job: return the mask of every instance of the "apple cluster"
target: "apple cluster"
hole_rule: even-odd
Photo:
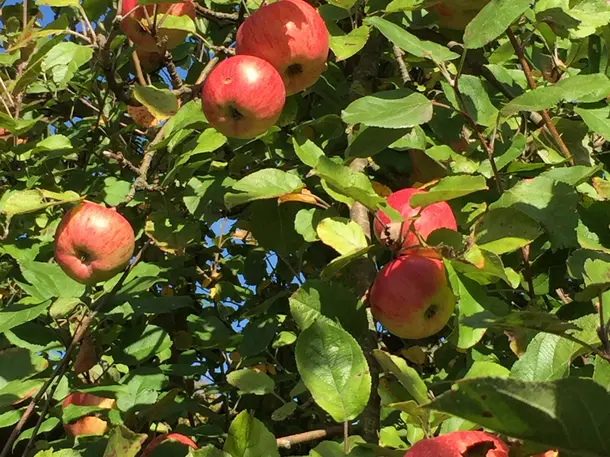
[[[244,21],[237,31],[236,44],[236,55],[222,61],[211,71],[202,88],[202,107],[209,124],[228,137],[243,139],[251,139],[265,132],[276,123],[283,109],[286,97],[298,93],[314,84],[324,70],[329,51],[329,40],[326,25],[316,9],[303,0],[280,0],[261,7]]]
[[[374,227],[374,231],[378,240],[397,253],[397,257],[384,266],[378,274],[370,291],[370,300],[373,316],[391,333],[404,339],[421,339],[437,333],[447,324],[454,310],[456,299],[448,283],[446,272],[441,256],[434,250],[421,245],[433,231],[444,228],[457,231],[457,223],[450,206],[445,202],[437,202],[423,208],[411,206],[409,202],[413,195],[426,192],[420,189],[406,188],[391,194],[387,199],[387,203],[401,215],[403,222],[394,222],[381,210],[377,212]]]
[[[78,419],[71,423],[64,425],[64,429],[69,436],[73,438],[79,436],[104,435],[108,429],[108,425],[106,421],[94,415],[88,415]],[[68,395],[64,400],[62,404],[62,409],[67,408],[71,404],[77,406],[86,406],[97,407],[101,409],[110,410],[115,407],[116,401],[113,399],[101,397],[88,393],[75,392]],[[179,446],[182,445],[197,450],[198,448],[195,442],[187,436],[177,433],[171,433],[167,434],[163,434],[151,440],[140,457],[152,457],[155,449],[162,444],[167,443],[174,443]]]

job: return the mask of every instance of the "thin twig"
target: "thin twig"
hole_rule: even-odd
[[[109,293],[99,298],[94,304],[95,305],[91,310],[81,321],[75,332],[70,344],[66,350],[64,356],[58,364],[50,378],[45,382],[36,395],[30,402],[26,408],[20,420],[13,429],[0,454],[0,457],[7,457],[12,447],[13,442],[20,434],[23,427],[34,411],[35,407],[40,401],[56,378],[59,381],[68,368],[72,354],[90,325],[106,302],[116,294],[122,286],[130,272],[141,259],[143,254],[151,242],[148,239],[144,244],[131,263],[123,273],[119,280]]]
[[[236,22],[238,19],[238,13],[226,13],[214,11],[201,5],[200,3],[194,2],[195,7],[197,12],[201,13],[201,15],[209,19],[220,19],[232,22]]]
[[[135,49],[132,53],[131,57],[134,64],[135,69],[137,78],[141,86],[146,86],[147,84],[146,80],[144,77],[143,71],[142,69],[140,60],[136,50]],[[131,41],[130,44],[131,46]]]
[[[340,425],[338,426],[334,426],[324,429],[314,430],[298,434],[291,435],[284,437],[277,438],[276,443],[279,448],[289,449],[295,445],[328,437],[340,436],[344,430],[344,426]]]
[[[154,186],[148,184],[148,172],[156,151],[154,147],[163,140],[166,128],[168,124],[166,123],[160,128],[155,137],[149,144],[138,169],[138,175],[131,187],[122,204],[126,204],[132,201],[135,196],[135,193],[139,190],[156,190]]]
[[[407,84],[411,80],[408,69],[404,61],[404,53],[400,47],[394,44],[393,48],[393,52],[399,67],[400,72],[403,85]]]
[[[509,27],[506,32],[511,43],[517,55],[520,64],[525,75],[530,89],[533,90],[536,88],[536,83],[528,62],[525,56],[523,48],[515,36],[512,30]],[[541,113],[544,123],[561,152],[571,165],[575,164],[574,159],[572,155],[552,121],[550,116],[548,110],[542,110]]]
[[[345,420],[347,421],[344,421],[344,431],[343,435],[344,441],[344,454],[347,455],[349,450],[349,440],[348,442],[349,436],[349,421]]]
[[[15,103],[10,92],[8,90],[2,78],[0,76],[0,85],[5,93],[12,107],[16,106],[15,105]]]
[[[89,32],[90,32],[94,43],[97,39],[96,34],[94,29],[90,21],[87,16],[86,12],[81,4],[79,2],[78,7],[78,8],[80,12],[83,17],[87,27],[86,27]]]
[[[136,173],[140,172],[139,168],[134,165],[129,160],[124,157],[122,153],[114,153],[110,151],[103,151],[102,154],[105,157],[116,160],[122,168],[123,167],[128,168],[132,171]]]

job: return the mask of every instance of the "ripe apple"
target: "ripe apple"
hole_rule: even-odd
[[[442,0],[442,1],[430,7],[429,10],[435,12],[439,15],[439,25],[443,28],[455,30],[464,30],[468,24],[490,0]]]
[[[448,284],[444,265],[440,259],[420,254],[409,254],[391,261],[383,267],[377,276],[370,291],[370,301],[373,314],[378,321],[391,333],[399,337],[407,339],[421,339],[432,335],[438,332],[447,324],[454,310],[456,299]]]
[[[202,105],[203,111],[209,123],[220,132],[229,137],[244,139],[251,139],[267,131],[278,119],[282,111],[285,101],[285,90],[280,75],[272,65],[257,57],[245,55],[237,55],[224,60],[217,65],[208,76],[202,88]]]
[[[292,95],[314,84],[324,70],[329,50],[329,39],[326,25],[316,9],[303,0],[280,0],[274,3],[267,4],[249,16],[239,28],[237,33],[236,46],[237,53],[259,57],[271,63],[280,74],[284,82],[287,95]]]
[[[83,202],[78,205],[65,214],[57,229],[55,236],[55,259],[66,274],[79,283],[89,285],[108,280],[124,269],[129,262],[134,250],[135,239],[133,229],[127,220],[115,210],[95,203]]]
[[[197,450],[198,448],[195,442],[188,437],[178,433],[171,433],[167,434],[161,435],[151,441],[144,451],[141,457],[149,457],[154,449],[161,444],[167,442],[173,442],[181,444],[192,448]]]
[[[507,445],[492,435],[486,433],[481,431],[456,431],[434,438],[422,440],[414,444],[407,452],[404,457],[463,457],[469,450],[475,455],[485,455],[485,457],[509,457],[509,450]],[[475,447],[480,450],[480,454],[475,454]]]
[[[104,435],[108,428],[107,422],[95,416],[86,416],[79,418],[76,422],[69,424],[64,424],[64,428],[69,436],[74,437],[80,435]],[[105,409],[112,409],[115,404],[115,400],[96,396],[92,394],[84,393],[72,393],[65,398],[62,404],[62,409],[71,404],[78,406],[96,406]]]
[[[152,73],[159,69],[163,66],[164,62],[164,56],[160,53],[156,51],[147,51],[140,48],[135,51],[138,57],[142,71],[147,74]],[[133,73],[135,73],[135,65],[132,60]]]
[[[387,203],[401,214],[405,222],[394,222],[381,210],[377,212],[374,224],[374,231],[377,237],[382,243],[404,249],[420,245],[420,241],[413,230],[415,230],[423,240],[427,240],[431,232],[441,228],[457,230],[457,225],[455,217],[449,205],[445,202],[438,202],[421,209],[421,207],[411,207],[409,201],[413,195],[425,193],[424,189],[406,188],[391,194],[387,199]],[[408,218],[416,218],[414,222]]]
[[[158,50],[156,41],[150,32],[154,22],[154,10],[155,5],[151,4],[141,6],[134,10],[138,4],[138,0],[122,0],[121,14],[123,18],[120,25],[125,34],[136,46],[139,49],[150,52],[154,52]],[[196,10],[192,0],[186,0],[174,3],[161,3],[157,4],[157,15],[163,17],[167,12],[169,16],[182,16],[186,15],[194,20],[196,16]],[[170,50],[176,47],[184,41],[188,33],[184,30],[164,28],[162,23],[157,31],[157,35],[166,42],[166,49]]]

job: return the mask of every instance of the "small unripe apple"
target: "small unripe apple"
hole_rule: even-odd
[[[139,49],[150,52],[158,51],[157,42],[150,32],[154,22],[154,17],[155,5],[151,4],[139,6],[135,11],[134,9],[138,4],[138,0],[123,0],[122,5],[121,14],[123,18],[120,25],[125,34]],[[182,16],[186,15],[194,20],[196,16],[196,10],[192,0],[186,0],[181,2],[171,3],[161,3],[157,4],[157,16],[161,15],[163,17],[167,12],[169,16]],[[157,36],[166,43],[166,49],[170,50],[176,47],[184,41],[188,33],[184,30],[164,28],[162,23],[157,32]],[[147,19],[147,15],[150,20],[150,24]]]
[[[441,330],[448,322],[454,310],[456,299],[448,284],[445,267],[442,261],[436,258],[418,254],[409,254],[391,261],[383,267],[376,277],[370,292],[370,302],[373,315],[389,332],[399,337],[407,339],[420,339],[433,335]]]
[[[167,434],[161,435],[152,440],[146,448],[143,453],[141,457],[149,457],[154,449],[163,443],[169,442],[173,442],[181,444],[192,448],[196,450],[198,449],[197,445],[193,440],[186,436],[178,433],[171,433]]]
[[[101,435],[105,434],[108,428],[107,422],[95,416],[85,416],[70,424],[64,424],[64,428],[69,436],[73,437],[81,435]],[[112,409],[115,404],[115,400],[101,397],[86,393],[72,393],[65,398],[62,404],[62,408],[66,408],[68,405],[73,404],[77,406],[96,406],[103,409]]]
[[[439,16],[439,25],[443,28],[455,30],[464,30],[468,24],[490,0],[444,0],[428,8],[431,11],[436,12]]]
[[[90,285],[110,279],[126,267],[130,260],[134,250],[135,240],[133,229],[127,220],[115,210],[95,203],[83,202],[78,205],[65,214],[57,229],[55,236],[55,259],[66,274],[79,283]]]
[[[287,95],[292,95],[314,84],[324,70],[329,51],[329,39],[326,25],[316,9],[303,0],[280,0],[261,7],[246,19],[237,31],[236,48],[237,53],[259,57],[271,63],[280,74],[284,82]]]
[[[376,236],[382,243],[404,249],[420,245],[420,241],[414,230],[425,241],[433,231],[443,228],[457,230],[457,223],[451,207],[445,202],[437,202],[423,208],[410,206],[409,201],[413,195],[425,193],[424,189],[406,188],[393,193],[387,198],[387,203],[399,213],[405,219],[403,223],[399,222],[394,222],[381,210],[377,212],[374,224],[374,231]],[[415,218],[414,222],[408,218]]]
[[[425,439],[417,442],[408,450],[404,457],[463,457],[470,450],[475,455],[481,455],[487,457],[509,457],[509,450],[507,445],[494,436],[481,431],[455,431],[435,438]]]
[[[285,89],[280,75],[272,65],[258,57],[243,55],[237,55],[224,60],[213,69],[206,79],[202,89],[202,105],[203,111],[210,125],[226,136],[241,139],[251,139],[265,132],[276,123],[281,113],[285,102]]]

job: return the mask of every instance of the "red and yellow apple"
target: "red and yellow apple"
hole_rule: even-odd
[[[468,24],[490,0],[443,0],[428,8],[439,15],[439,25],[443,28],[455,30],[463,30]]]
[[[121,14],[123,17],[120,26],[127,37],[135,44],[138,49],[150,52],[158,51],[156,38],[150,33],[154,23],[154,17],[155,5],[151,4],[138,6],[138,0],[122,0]],[[196,16],[196,10],[192,0],[187,0],[174,3],[161,3],[157,4],[157,15],[159,20],[167,13],[168,16],[188,16],[194,20]],[[166,49],[170,50],[176,47],[184,41],[188,33],[184,30],[176,29],[164,28],[162,22],[157,31],[157,36],[165,42]]]
[[[394,222],[381,210],[377,212],[374,225],[374,231],[377,237],[382,243],[395,247],[401,250],[420,245],[420,241],[414,230],[425,241],[432,232],[438,229],[445,228],[457,231],[457,223],[452,210],[446,202],[437,202],[423,208],[419,207],[413,207],[408,203],[413,195],[425,193],[424,189],[406,188],[393,193],[387,199],[387,203],[393,208],[398,211],[403,218],[404,222]]]
[[[81,435],[104,435],[109,427],[106,421],[95,416],[85,416],[70,424],[64,424],[64,428],[69,436],[73,437]],[[115,400],[96,396],[92,394],[84,393],[72,393],[65,398],[62,404],[62,409],[71,404],[78,406],[96,406],[103,409],[112,409],[115,405]]]
[[[282,111],[285,101],[285,89],[280,75],[272,65],[257,57],[245,55],[237,55],[224,60],[217,65],[208,76],[202,88],[202,107],[209,124],[228,137],[243,139],[251,139],[267,131],[278,119]]]
[[[292,95],[314,84],[324,70],[329,51],[329,39],[326,25],[316,9],[303,0],[279,0],[279,1],[265,5],[247,18],[237,31],[236,50],[238,54],[251,55],[261,58],[272,64],[280,74],[284,82],[287,95]]]
[[[141,457],[148,457],[152,455],[153,450],[163,443],[170,442],[175,442],[194,449],[197,450],[198,448],[196,444],[193,440],[186,436],[178,433],[171,433],[162,435],[161,435],[152,440],[146,448],[143,453]]]
[[[373,315],[389,332],[399,337],[407,339],[421,339],[438,333],[448,322],[455,308],[456,299],[448,284],[445,267],[441,259],[421,254],[425,251],[418,251],[418,254],[408,254],[391,261],[383,267],[376,277],[370,292],[370,302]]]
[[[494,436],[481,431],[455,431],[434,438],[421,440],[414,444],[403,457],[462,457],[468,454],[469,450],[475,455],[483,455],[486,457],[509,457],[509,449],[506,444],[501,441]]]
[[[109,208],[92,202],[82,202],[65,214],[57,229],[55,236],[55,259],[66,274],[79,283],[90,285],[110,279],[126,267],[130,260],[134,250],[135,238],[133,230],[128,221],[113,208]]]

